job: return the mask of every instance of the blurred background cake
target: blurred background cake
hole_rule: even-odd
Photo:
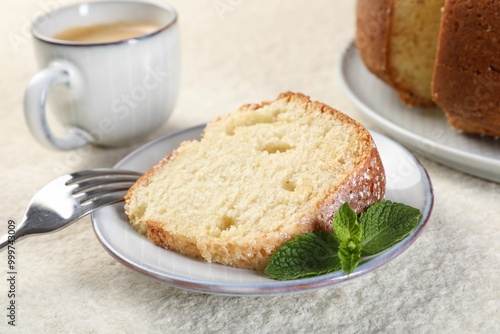
[[[466,133],[496,136],[500,136],[500,0],[358,0],[357,11],[356,43],[362,60],[370,71],[398,91],[400,99],[409,106],[432,106],[436,103],[445,112],[451,125],[455,128]]]

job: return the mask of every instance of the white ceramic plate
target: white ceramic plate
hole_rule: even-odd
[[[416,230],[404,240],[384,252],[361,263],[349,277],[340,271],[316,277],[287,281],[274,281],[261,272],[238,269],[217,264],[210,264],[203,261],[186,257],[153,245],[148,239],[138,234],[129,224],[123,210],[123,204],[106,207],[94,213],[92,217],[94,230],[101,243],[110,254],[123,264],[146,275],[160,280],[175,287],[209,293],[235,295],[261,295],[299,292],[319,288],[352,279],[369,272],[383,265],[400,254],[415,241],[422,231],[430,215],[433,204],[432,185],[425,170],[412,154],[392,140],[376,132],[372,132],[386,170],[387,180],[386,199],[405,203],[418,208],[423,212],[423,216]],[[198,126],[156,140],[136,150],[120,161],[115,168],[145,172],[185,140],[198,139],[204,126]]]
[[[409,108],[400,101],[395,90],[390,87],[367,70],[359,56],[356,47],[351,42],[341,55],[338,69],[341,84],[348,96],[364,115],[377,125],[383,132],[394,138],[413,150],[417,156],[424,156],[456,169],[491,181],[500,182],[500,140],[489,137],[472,136],[459,133],[449,125],[443,112],[438,108]]]

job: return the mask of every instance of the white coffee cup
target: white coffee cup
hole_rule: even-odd
[[[149,134],[164,123],[173,110],[178,93],[179,81],[179,37],[176,12],[172,6],[141,1],[101,1],[72,5],[53,11],[38,19],[32,26],[36,57],[42,70],[33,77],[26,89],[24,101],[25,117],[32,134],[42,144],[50,148],[69,150],[92,143],[99,146],[114,147],[131,144]],[[54,35],[68,28],[116,22],[152,21],[160,27],[154,31],[138,37],[107,42],[78,42],[55,39]],[[46,112],[47,99],[55,116],[65,129],[63,134],[55,134],[48,124]]]

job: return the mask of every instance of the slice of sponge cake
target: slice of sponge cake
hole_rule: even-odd
[[[321,103],[313,102],[305,95],[294,93],[283,93],[275,101],[254,105],[245,105],[237,112],[215,120],[206,127],[201,140],[185,142],[139,180],[127,193],[125,209],[132,225],[157,245],[186,255],[241,268],[263,270],[277,248],[298,234],[320,230],[331,230],[331,219],[340,205],[347,201],[358,212],[381,199],[385,191],[385,174],[377,149],[368,131],[346,115]]]

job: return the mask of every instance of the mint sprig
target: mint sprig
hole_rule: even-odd
[[[335,214],[333,221],[333,227],[336,236],[339,241],[345,241],[351,239],[355,239],[358,243],[361,239],[362,235],[362,230],[357,218],[355,211],[351,208],[347,202],[339,208]]]
[[[338,255],[340,259],[341,263],[341,267],[347,274],[351,274],[355,269],[359,263],[361,259],[361,243],[356,243],[352,240],[348,240],[341,243],[338,251]]]
[[[348,274],[352,273],[359,263],[361,259],[361,244],[363,233],[361,226],[358,221],[357,215],[346,201],[337,211],[333,220],[333,228],[336,238],[339,240],[340,244],[338,251],[342,269]]]
[[[379,253],[404,239],[407,236],[418,226],[422,214],[419,209],[386,200],[382,202],[373,205],[360,215],[359,220],[363,230],[362,249],[363,255],[373,255]]]
[[[338,270],[341,268],[338,252],[339,243],[333,234],[327,231],[323,231],[315,233],[309,233],[298,235],[292,240],[285,243],[276,251],[270,259],[269,263],[264,272],[276,280],[288,280],[311,276],[319,275]]]
[[[418,226],[422,214],[418,209],[399,203],[383,200],[371,206],[358,217],[348,203],[344,203],[335,214],[332,224],[334,233],[326,231],[298,235],[294,239],[283,244],[271,257],[265,273],[275,279],[282,280],[287,280],[320,275],[342,269],[348,274],[352,273],[360,262],[363,255],[373,255],[383,251],[404,239]]]

